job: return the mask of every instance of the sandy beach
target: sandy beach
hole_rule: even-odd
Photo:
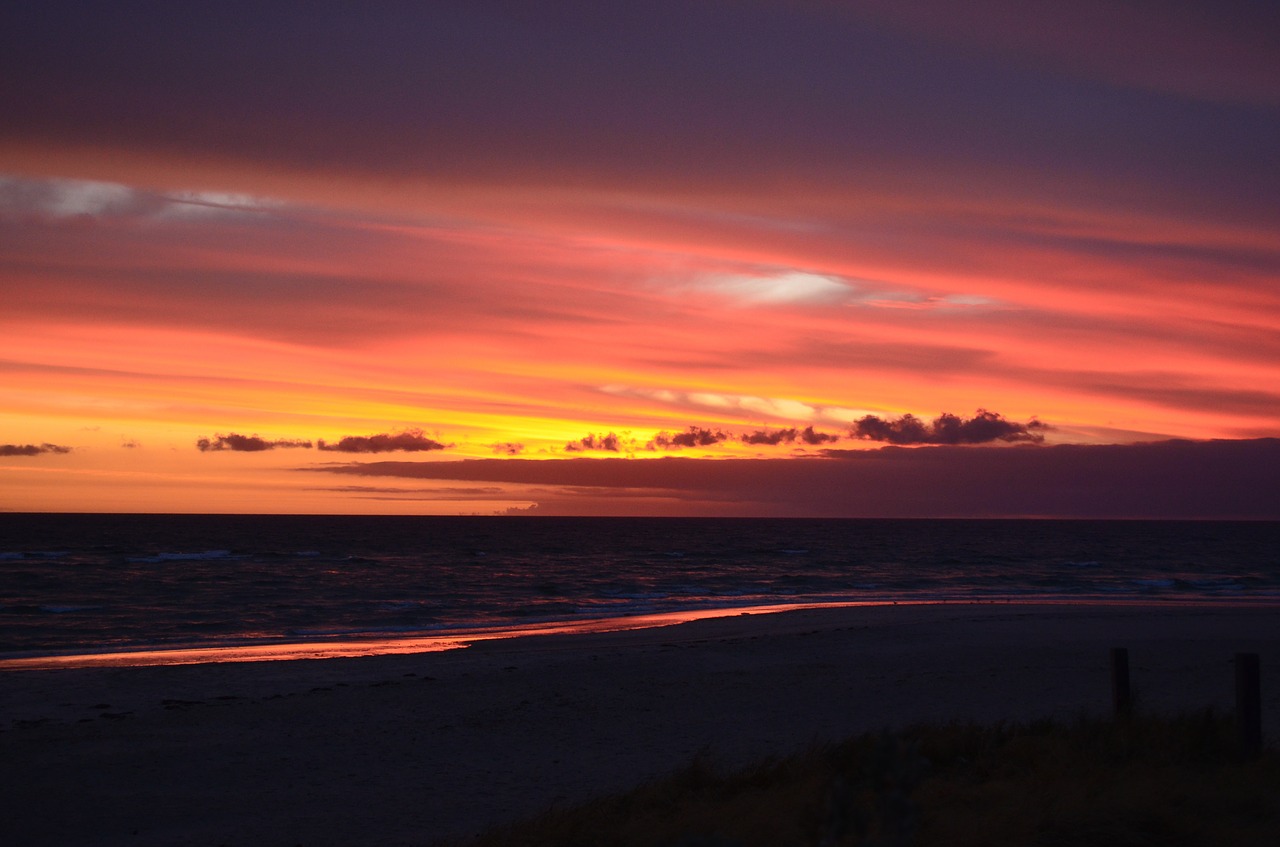
[[[1272,744],[1280,733],[1280,612],[1273,609],[1207,607],[939,605],[848,608],[734,616],[647,630],[491,641],[448,652],[328,660],[13,672],[0,674],[0,766],[4,788],[0,843],[29,845],[422,845],[637,784],[676,769],[701,754],[726,767],[864,731],[925,721],[1029,719],[1110,711],[1108,648],[1128,647],[1138,707],[1156,711],[1234,707],[1234,653],[1261,653],[1264,732]]]

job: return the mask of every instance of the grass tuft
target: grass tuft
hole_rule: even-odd
[[[893,733],[874,733],[730,773],[719,773],[701,758],[675,774],[627,792],[496,829],[466,844],[470,847],[596,847],[756,847],[874,845],[880,847],[1009,845],[1093,845],[1187,847],[1202,845],[1273,846],[1280,842],[1280,753],[1271,748],[1250,759],[1239,755],[1234,722],[1209,710],[1175,717],[1137,716],[1122,722],[1088,719],[988,726],[961,724],[919,726]]]

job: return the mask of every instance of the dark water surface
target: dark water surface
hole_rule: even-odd
[[[79,515],[0,514],[0,656],[410,635],[720,607],[861,601],[1036,601],[1280,604],[1280,522],[659,519],[579,518]]]

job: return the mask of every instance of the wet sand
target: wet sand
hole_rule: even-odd
[[[422,845],[634,785],[674,770],[701,754],[726,767],[865,731],[925,721],[971,720],[987,722],[1110,711],[1109,647],[1128,646],[1138,707],[1168,712],[1205,707],[1233,710],[1235,652],[1261,653],[1264,732],[1273,744],[1280,733],[1280,610],[1210,607],[946,605],[847,608],[746,615],[629,632],[541,636],[479,643],[464,650],[346,659],[0,672],[0,843],[32,845]]]

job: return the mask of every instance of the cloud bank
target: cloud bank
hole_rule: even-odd
[[[828,450],[823,458],[710,460],[672,457],[643,461],[609,458],[544,460],[480,459],[446,463],[374,462],[310,470],[365,477],[393,477],[540,486],[538,514],[618,514],[902,518],[1007,518],[1280,519],[1280,488],[1274,484],[1274,468],[1280,467],[1280,438],[1233,441],[1169,441],[1130,445],[1059,445],[1043,447],[977,448],[960,446],[886,447],[875,450]]]

